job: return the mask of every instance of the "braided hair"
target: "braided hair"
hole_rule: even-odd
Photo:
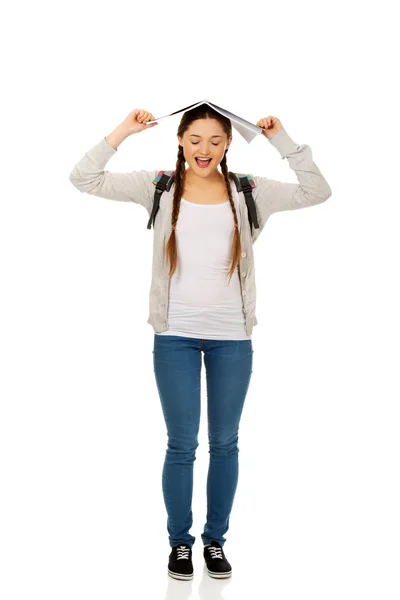
[[[179,214],[182,196],[184,188],[186,173],[184,152],[183,147],[179,144],[178,154],[175,171],[174,184],[174,191],[172,213],[171,219],[172,223],[172,231],[166,246],[166,256],[170,264],[170,271],[168,277],[171,278],[176,270],[177,264],[176,226]],[[198,119],[212,118],[218,120],[222,127],[228,138],[232,136],[232,130],[231,121],[207,105],[203,104],[196,108],[185,112],[178,127],[178,136],[183,137],[184,133],[193,122]],[[223,158],[220,163],[222,173],[225,181],[227,192],[233,215],[233,220],[234,234],[230,256],[232,262],[230,270],[228,274],[229,278],[229,284],[238,264],[240,258],[241,250],[237,211],[233,200],[228,170],[226,155],[226,151]]]

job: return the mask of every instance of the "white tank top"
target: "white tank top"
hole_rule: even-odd
[[[228,287],[228,273],[231,265],[230,252],[234,234],[234,224],[233,215],[229,200],[223,203],[210,205],[193,203],[182,198],[176,229],[177,251],[178,262],[176,270],[170,281],[168,316],[168,330],[155,335],[171,335],[207,339],[226,339],[237,340],[252,339],[246,334],[238,267],[234,272]],[[231,189],[236,208],[240,233],[239,200],[234,184]]]

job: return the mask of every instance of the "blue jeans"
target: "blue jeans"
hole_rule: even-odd
[[[204,351],[207,387],[209,466],[207,482],[207,519],[201,537],[204,545],[216,540],[223,546],[226,540],[224,536],[229,527],[229,520],[238,481],[238,433],[239,423],[252,372],[253,349],[251,340],[210,340],[171,335],[155,335],[153,352],[154,372],[168,434],[168,441],[162,476],[162,489],[168,517],[167,528],[171,547],[184,543],[192,547],[196,538],[188,532],[193,524],[192,505],[193,471],[200,421],[200,410],[201,352]]]

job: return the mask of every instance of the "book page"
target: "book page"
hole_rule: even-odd
[[[249,144],[253,140],[256,135],[260,134],[263,130],[259,127],[244,119],[239,116],[208,101],[205,102],[208,104],[218,112],[230,119],[233,123],[233,125],[237,130],[246,140]]]
[[[196,103],[173,112],[167,115],[157,118],[152,121],[148,121],[149,124],[162,119],[168,117],[193,109],[203,104],[207,104],[212,108],[224,116],[230,119],[232,123],[232,125],[249,144],[252,141],[256,135],[260,134],[263,130],[259,127],[237,115],[228,111],[205,99]]]

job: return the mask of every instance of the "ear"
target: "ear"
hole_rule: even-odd
[[[183,146],[183,138],[178,135],[177,136],[179,145]]]

